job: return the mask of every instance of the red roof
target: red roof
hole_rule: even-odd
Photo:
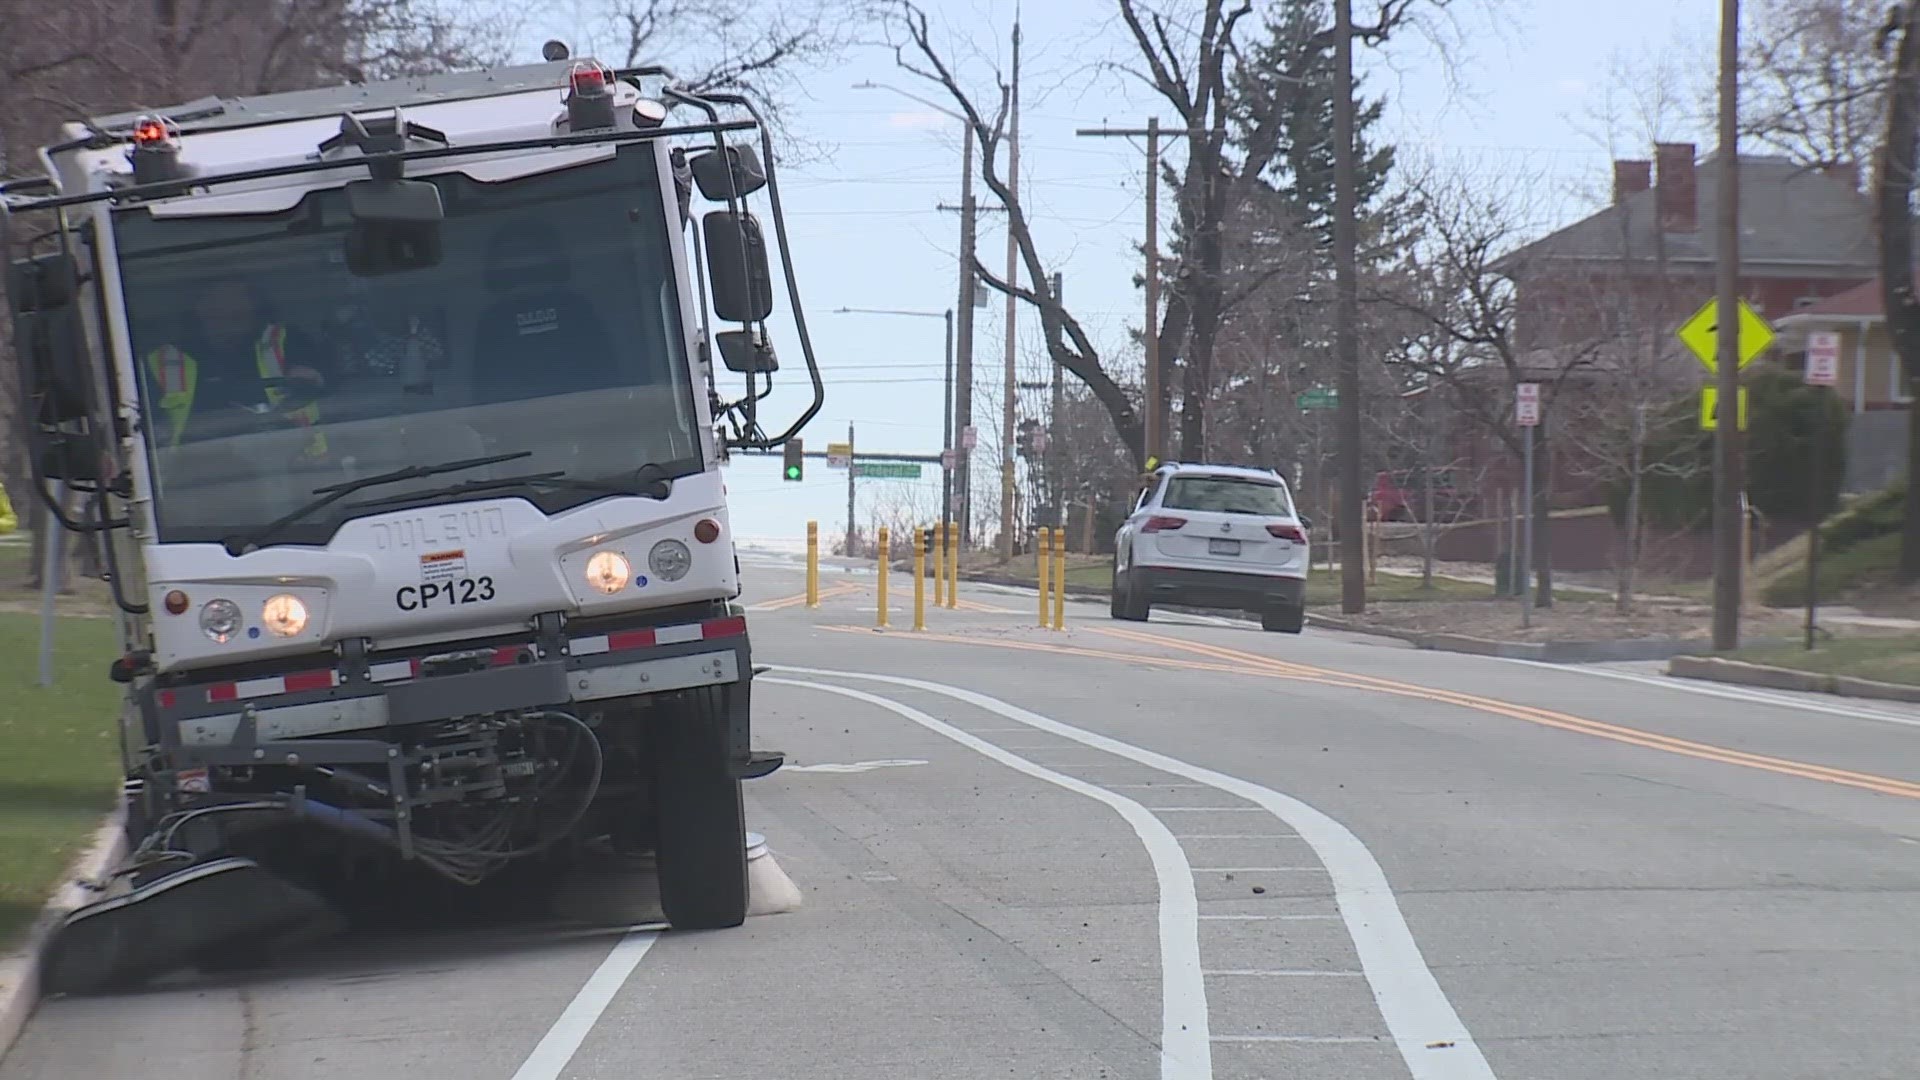
[[[1873,280],[1836,295],[1795,310],[1790,315],[1834,318],[1880,318],[1883,314],[1883,287],[1881,278],[1877,275]],[[1920,274],[1916,274],[1916,285],[1920,287]]]

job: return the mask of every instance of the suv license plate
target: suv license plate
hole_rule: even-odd
[[[1215,538],[1209,540],[1209,554],[1219,555],[1239,556],[1241,549],[1241,542],[1237,539],[1223,539]]]

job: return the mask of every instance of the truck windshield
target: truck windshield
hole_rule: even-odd
[[[365,277],[348,270],[345,244],[352,225],[341,189],[313,191],[295,209],[275,214],[157,217],[142,208],[118,213],[114,225],[161,541],[210,542],[269,523],[311,498],[313,489],[422,462],[528,452],[500,468],[512,473],[558,471],[583,481],[629,477],[649,463],[671,478],[704,468],[667,221],[653,149],[638,145],[597,161],[505,181],[486,183],[458,173],[430,178],[442,191],[441,258],[432,266]],[[278,543],[323,544],[354,511],[338,505],[278,532]],[[605,495],[584,484],[539,486],[520,493],[549,514]],[[443,480],[411,481],[426,502]],[[406,507],[399,498],[377,512]]]

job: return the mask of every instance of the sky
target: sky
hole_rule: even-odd
[[[787,105],[788,122],[812,145],[807,160],[780,169],[781,190],[807,326],[827,383],[826,403],[802,434],[809,451],[843,439],[854,424],[856,450],[938,453],[943,444],[943,313],[957,300],[958,215],[938,208],[960,202],[961,142],[957,123],[897,92],[853,86],[880,82],[945,105],[942,89],[898,68],[890,48],[856,48],[837,69],[806,74],[807,97]],[[1605,199],[1610,177],[1606,113],[1654,63],[1669,65],[1687,82],[1711,76],[1719,5],[1711,0],[1452,0],[1444,25],[1356,56],[1368,94],[1387,97],[1383,133],[1409,162],[1423,162],[1491,184],[1525,176],[1541,197],[1535,210],[1542,231],[1585,215]],[[1141,317],[1142,297],[1133,284],[1144,227],[1144,147],[1139,140],[1075,137],[1076,127],[1143,125],[1150,114],[1171,121],[1171,107],[1142,84],[1098,62],[1138,56],[1111,0],[1029,0],[1023,5],[1021,185],[1044,257],[1062,275],[1067,303],[1101,345],[1123,353]],[[824,535],[838,535],[846,520],[846,474],[811,458],[801,484],[781,480],[779,458],[736,457],[726,469],[733,529],[739,538],[793,541],[816,519]],[[970,89],[991,92],[994,65],[1007,60],[1015,0],[919,0]],[[996,296],[975,323],[976,500],[997,501],[995,440],[1005,353],[1004,302]],[[856,521],[911,512],[930,523],[939,511],[939,470],[928,465],[920,482],[860,480]],[[762,414],[769,431],[782,429],[810,400],[791,310],[782,295],[774,316],[783,373]],[[1016,365],[1023,381],[1047,378],[1037,318],[1024,314],[1016,320]],[[1006,240],[992,213],[982,213],[977,249],[990,268],[1004,264]],[[1643,131],[1622,123],[1610,132],[1622,156],[1650,157]],[[536,59],[541,39],[566,32],[528,26],[524,60]],[[929,312],[927,317],[841,313],[843,307]],[[1662,135],[1711,141],[1682,122]],[[574,40],[576,54],[592,51],[593,42]],[[1372,0],[1354,0],[1358,20]]]

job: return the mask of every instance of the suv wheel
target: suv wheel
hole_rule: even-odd
[[[1301,634],[1304,628],[1304,607],[1286,607],[1268,610],[1261,615],[1261,624],[1264,631],[1294,634]]]

